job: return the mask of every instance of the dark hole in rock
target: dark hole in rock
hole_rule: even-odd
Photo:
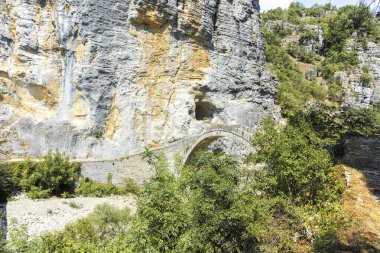
[[[38,4],[43,8],[46,6],[47,2],[47,0],[38,0]]]
[[[215,111],[215,107],[212,103],[205,101],[200,101],[196,102],[195,116],[197,120],[203,120],[212,119]]]

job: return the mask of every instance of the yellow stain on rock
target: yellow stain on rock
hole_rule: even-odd
[[[175,92],[180,82],[188,82],[189,87],[199,84],[204,78],[206,74],[204,69],[210,67],[210,56],[206,49],[192,40],[186,41],[176,41],[171,35],[170,26],[163,23],[156,10],[142,10],[138,12],[142,15],[132,21],[136,25],[131,27],[131,34],[135,36],[141,52],[139,63],[139,69],[135,83],[144,87],[146,94],[145,108],[141,111],[135,111],[135,115],[133,127],[134,130],[141,130],[142,134],[141,139],[143,142],[149,132],[154,131],[156,139],[149,138],[151,142],[149,146],[158,146],[159,139],[169,118],[169,113],[168,109],[170,104],[175,98]]]
[[[106,127],[105,138],[110,139],[108,140],[113,140],[114,136],[115,133],[119,124],[120,118],[119,109],[118,111],[117,104],[117,96],[115,93],[113,100],[109,113],[106,120]]]
[[[76,56],[77,62],[80,63],[83,61],[84,55],[84,49],[85,51],[84,46],[82,41],[79,37],[77,41],[77,46],[75,54]]]

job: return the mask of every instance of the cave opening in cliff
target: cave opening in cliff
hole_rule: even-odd
[[[195,118],[200,121],[204,120],[208,120],[212,119],[215,111],[215,106],[211,103],[207,101],[201,101],[203,100],[196,102],[195,114]]]
[[[46,4],[47,0],[38,0],[38,4],[43,8],[45,7],[47,3]]]

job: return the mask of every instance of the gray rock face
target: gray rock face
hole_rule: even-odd
[[[337,72],[336,75],[341,81],[345,94],[345,100],[343,106],[350,107],[368,107],[377,103],[380,102],[380,46],[377,44],[372,42],[368,42],[368,47],[364,50],[362,46],[356,46],[355,39],[355,34],[354,38],[350,41],[349,50],[354,50],[358,52],[360,63],[360,69],[357,69],[352,73]],[[368,75],[362,71],[363,67],[368,69]],[[366,74],[369,77],[363,79]]]
[[[365,138],[361,137],[357,137],[346,140],[344,146],[345,150],[343,160],[344,163],[348,165],[356,168],[367,169],[376,169],[378,172],[380,169],[380,155],[379,157],[380,149],[380,137],[369,137]]]
[[[265,68],[262,36],[259,25],[259,0],[212,1],[168,0],[44,0],[0,0],[0,91],[5,95],[0,105],[1,138],[0,149],[10,157],[39,156],[56,149],[76,158],[111,158],[123,156],[146,147],[156,148],[185,137],[195,135],[210,123],[256,126],[263,117],[278,115],[278,110],[274,103],[276,83],[273,77]]]

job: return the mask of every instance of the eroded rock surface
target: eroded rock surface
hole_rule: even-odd
[[[359,59],[360,63],[359,68],[352,73],[345,73],[339,72],[336,74],[340,80],[345,93],[345,100],[343,106],[354,107],[368,107],[380,102],[380,45],[373,42],[368,42],[367,49],[355,42],[355,33],[352,39],[350,41],[349,50],[354,50],[358,52]],[[363,69],[367,69],[368,73],[363,72]]]
[[[39,156],[56,149],[76,158],[108,158],[121,157],[146,147],[159,147],[182,138],[195,135],[210,123],[233,125],[255,126],[263,117],[278,115],[277,107],[273,104],[277,86],[274,78],[266,71],[263,50],[263,40],[259,25],[259,0],[220,0],[216,1],[166,0],[0,0],[0,90],[4,97],[0,105],[0,149],[9,157]]]

